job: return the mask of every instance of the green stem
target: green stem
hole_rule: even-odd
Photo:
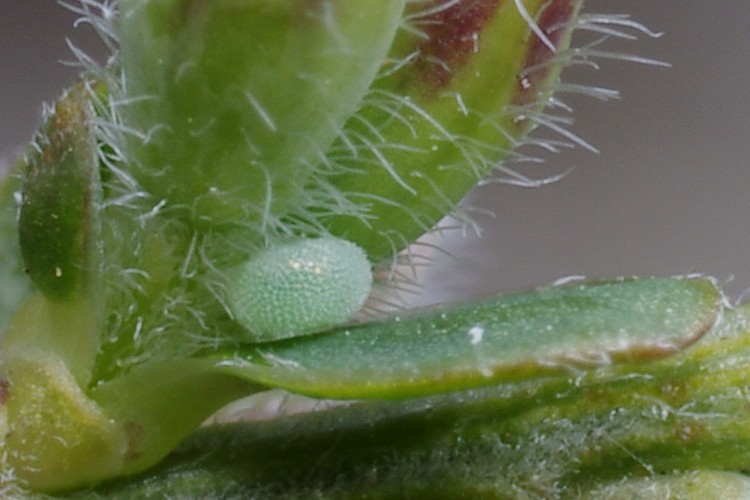
[[[100,384],[87,393],[80,388],[62,359],[51,353],[30,351],[17,353],[4,361],[4,368],[10,383],[7,411],[9,430],[4,443],[8,466],[17,480],[36,491],[56,491],[74,488],[141,471],[155,464],[214,412],[228,403],[258,390],[258,386],[215,371],[213,363],[202,360],[179,360],[145,364],[112,381]]]
[[[127,374],[111,381],[100,384],[91,391],[91,398],[108,411],[109,416],[122,426],[127,437],[127,448],[122,474],[126,475],[138,472],[157,463],[214,412],[224,405],[262,389],[262,387],[216,371],[213,361],[191,359],[147,363],[137,367]]]

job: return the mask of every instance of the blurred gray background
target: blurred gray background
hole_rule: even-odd
[[[576,96],[564,96],[564,101],[576,108],[574,131],[601,150],[599,156],[580,149],[550,157],[539,171],[541,175],[573,169],[561,182],[534,189],[495,185],[478,189],[466,203],[495,212],[496,218],[476,215],[485,232],[480,239],[449,232],[437,242],[454,257],[435,256],[435,265],[420,275],[426,291],[413,302],[423,303],[486,295],[493,292],[523,289],[572,274],[595,278],[619,275],[667,275],[699,272],[716,276],[734,298],[750,285],[750,64],[750,2],[723,0],[692,2],[677,0],[588,0],[587,12],[625,13],[666,35],[655,41],[644,37],[637,43],[608,43],[607,48],[670,62],[674,67],[666,69],[615,61],[602,61],[600,71],[577,67],[563,75],[565,81],[619,89],[623,99],[604,103]],[[87,26],[73,27],[75,16],[51,0],[0,0],[0,158],[9,159],[31,136],[38,122],[42,101],[51,101],[75,76],[77,71],[58,62],[73,59],[66,45],[66,37],[101,60],[104,51]]]

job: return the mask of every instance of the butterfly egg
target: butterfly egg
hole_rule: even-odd
[[[270,247],[227,272],[227,291],[229,302],[237,322],[245,328],[244,341],[263,342],[313,333],[346,321],[361,308],[368,296],[372,285],[371,265],[362,249],[349,241],[330,237],[311,239],[302,239]]]

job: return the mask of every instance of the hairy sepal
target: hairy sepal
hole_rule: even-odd
[[[89,381],[101,340],[101,328],[104,322],[103,277],[103,252],[101,210],[103,196],[99,168],[99,151],[95,136],[92,81],[84,79],[65,92],[52,107],[25,160],[21,184],[18,223],[18,240],[25,271],[40,293],[28,298],[14,316],[3,341],[6,356],[15,355],[8,353],[39,351],[43,353],[55,353],[66,364],[67,368],[82,385]]]
[[[135,176],[151,194],[189,212],[194,222],[207,225],[238,224],[262,228],[272,215],[283,213],[294,200],[319,159],[339,132],[343,122],[358,106],[387,53],[402,15],[404,0],[323,0],[311,2],[306,0],[222,0],[207,2],[188,0],[126,0],[120,3],[119,36],[122,50],[124,125],[130,133],[127,158],[134,166]]]

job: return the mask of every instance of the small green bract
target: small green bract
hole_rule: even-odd
[[[263,250],[259,254],[228,272],[227,291],[235,319],[247,330],[243,341],[264,342],[313,333],[346,321],[362,307],[370,292],[372,281],[371,266],[363,250],[349,241],[330,237],[296,240]]]

